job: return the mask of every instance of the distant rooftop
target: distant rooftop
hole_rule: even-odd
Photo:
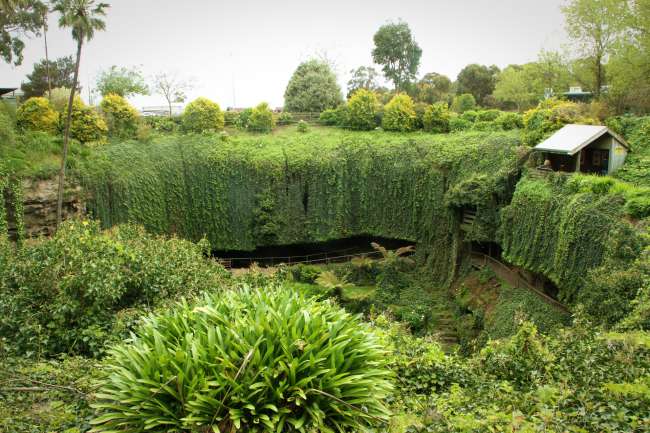
[[[535,150],[570,155],[574,155],[585,147],[604,135],[608,134],[615,138],[625,147],[629,147],[625,141],[621,137],[614,133],[605,126],[593,125],[581,125],[571,124],[565,126],[543,142],[535,146]]]
[[[1,96],[15,92],[15,91],[19,89],[14,87],[10,87],[4,88],[4,87],[0,87],[0,96]]]

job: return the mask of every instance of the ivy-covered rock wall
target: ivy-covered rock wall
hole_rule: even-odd
[[[640,257],[647,239],[644,235],[644,222],[633,219],[628,213],[626,203],[631,199],[630,188],[607,177],[556,174],[551,174],[546,177],[526,176],[518,183],[511,203],[503,209],[500,233],[504,259],[533,272],[544,274],[558,286],[560,300],[568,303],[583,302],[594,313],[603,308],[607,301],[613,309],[622,310],[636,294],[640,284],[630,280],[629,287],[621,287],[622,277],[610,282],[608,276],[621,271],[639,273],[633,270],[633,265]],[[598,311],[599,316],[605,312]]]
[[[125,222],[136,222],[157,233],[173,233],[194,240],[206,237],[217,250],[252,250],[259,246],[323,241],[359,235],[367,235],[410,240],[423,246],[419,251],[441,281],[449,279],[455,265],[460,211],[464,205],[479,208],[478,221],[498,222],[493,218],[518,173],[521,156],[518,133],[469,133],[449,135],[424,135],[408,137],[378,132],[360,133],[314,131],[304,135],[244,137],[205,136],[166,137],[150,144],[129,142],[107,147],[90,158],[80,172],[89,197],[88,209],[107,226]],[[477,181],[489,199],[458,187]],[[492,238],[496,227],[488,225],[475,231],[482,237]],[[453,190],[453,197],[446,194]]]

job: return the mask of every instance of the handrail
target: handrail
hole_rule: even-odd
[[[474,258],[481,258],[487,266],[488,261],[492,262],[516,277],[517,281],[525,287],[522,287],[532,292],[543,299],[547,302],[559,308],[568,313],[571,311],[563,304],[555,299],[540,291],[531,285],[525,280],[522,277],[506,264],[489,255],[483,253],[472,251],[471,254]]]
[[[378,251],[372,251],[363,253],[335,256],[328,256],[327,252],[325,257],[317,259],[299,260],[291,260],[295,257],[307,257],[305,256],[295,256],[273,257],[267,257],[257,258],[259,260],[264,260],[268,261],[270,260],[273,265],[277,260],[279,264],[288,264],[292,265],[301,264],[312,264],[336,262],[351,260],[351,259],[359,257],[374,257],[382,254]],[[256,261],[256,258],[251,258],[246,257],[244,258],[217,258],[217,261],[223,264],[225,263],[232,264],[232,261],[236,260],[243,261],[247,261],[252,264]]]

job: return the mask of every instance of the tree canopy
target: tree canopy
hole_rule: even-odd
[[[23,59],[23,50],[25,46],[24,37],[30,34],[39,35],[44,23],[48,10],[46,5],[41,0],[23,0],[19,1],[11,0],[4,0],[0,2],[0,56],[5,62],[20,65]]]
[[[486,97],[492,94],[495,88],[497,76],[501,70],[496,66],[487,66],[476,64],[470,64],[463,69],[459,74],[457,80],[457,94],[472,94],[476,100],[478,104],[484,104]]]
[[[416,86],[416,100],[420,102],[431,104],[448,99],[451,90],[452,84],[451,80],[446,76],[435,72],[431,72],[424,75],[418,82]]]
[[[284,110],[292,112],[321,112],[327,109],[336,107],[343,102],[340,88],[337,82],[336,76],[327,63],[316,59],[312,59],[299,65],[288,83],[284,96],[285,103]]]
[[[567,32],[582,56],[588,60],[591,74],[590,88],[598,99],[602,88],[605,83],[605,75],[604,64],[626,27],[626,22],[629,11],[628,4],[625,0],[572,0],[562,9],[565,15]]]
[[[375,68],[368,66],[361,66],[350,71],[352,75],[347,84],[348,91],[347,98],[349,99],[355,91],[359,89],[374,90],[378,89],[379,85],[377,79],[379,75]]]
[[[43,96],[48,90],[47,66],[49,63],[49,72],[52,88],[58,88],[62,87],[69,88],[73,86],[75,63],[72,56],[68,56],[48,61],[44,59],[34,65],[32,73],[27,75],[27,81],[22,83],[21,88],[27,98],[35,96]],[[78,86],[77,91],[81,91]]]
[[[102,96],[113,94],[127,98],[135,94],[148,95],[149,89],[142,74],[139,69],[135,68],[118,67],[114,65],[108,69],[101,72],[98,76],[96,82],[97,89]]]
[[[391,23],[381,26],[374,36],[374,42],[375,46],[372,52],[373,59],[375,63],[382,65],[382,70],[386,78],[394,83],[396,90],[404,90],[406,85],[414,80],[418,70],[422,54],[422,50],[414,39],[407,23],[401,21],[396,23]]]

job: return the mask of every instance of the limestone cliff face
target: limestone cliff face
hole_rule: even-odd
[[[58,183],[56,178],[43,180],[27,179],[23,181],[24,201],[24,217],[26,236],[29,238],[43,235],[47,236],[53,233],[56,223],[57,195]],[[85,213],[85,202],[83,192],[79,185],[68,185],[64,194],[63,213],[64,219]],[[16,237],[14,210],[10,198],[6,196],[7,202],[9,233],[12,238]]]

